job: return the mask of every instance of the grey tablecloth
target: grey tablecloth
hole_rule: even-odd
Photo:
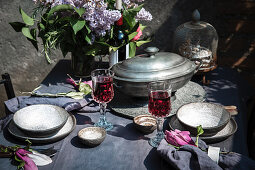
[[[39,169],[51,170],[89,169],[87,170],[100,169],[136,169],[140,170],[147,169],[155,170],[162,169],[169,169],[170,165],[157,153],[156,149],[151,147],[148,143],[149,138],[153,137],[156,132],[148,135],[145,135],[139,132],[134,128],[131,120],[123,118],[108,112],[107,115],[107,119],[114,124],[114,129],[108,132],[106,138],[102,144],[93,148],[89,148],[81,144],[78,140],[77,134],[79,130],[85,127],[92,126],[94,122],[97,122],[99,118],[99,112],[89,113],[84,111],[75,114],[77,121],[77,125],[73,132],[63,139],[55,143],[44,145],[37,145],[32,147],[39,148],[45,148],[50,146],[54,146],[60,151],[53,158],[53,163],[47,166],[39,167]],[[252,93],[239,90],[240,84],[239,77],[237,73],[230,69],[219,68],[213,72],[209,78],[211,79],[211,84],[205,88],[207,94],[208,101],[216,102],[225,105],[237,105],[239,112],[235,119],[237,122],[239,127],[235,135],[221,142],[213,144],[214,146],[218,146],[227,150],[233,151],[247,156],[246,133],[246,129],[243,116],[245,115],[245,109],[243,101],[245,96]],[[25,144],[13,138],[5,129],[0,134],[0,143],[6,145]],[[62,69],[56,69],[46,79],[42,84],[47,85],[51,81],[58,81],[63,79],[66,74],[65,72],[58,72]],[[10,164],[10,160],[0,158],[0,165],[1,169],[15,169],[15,166]],[[61,64],[61,68],[69,67],[65,62]],[[165,123],[165,128],[169,128],[166,121]],[[57,79],[51,78],[53,77],[57,77]]]

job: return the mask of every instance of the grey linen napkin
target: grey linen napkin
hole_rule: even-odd
[[[5,101],[5,104],[7,108],[10,112],[14,113],[20,109],[30,105],[41,104],[47,104],[56,105],[63,108],[68,111],[73,111],[92,112],[96,112],[100,109],[99,108],[91,99],[82,99],[78,100],[66,97],[51,98],[43,97],[37,97],[23,96],[19,96],[12,99]]]
[[[236,153],[232,152],[225,154],[220,154],[219,160],[218,164],[213,161],[207,154],[207,152],[205,152],[198,148],[190,145],[185,145],[181,147],[178,150],[173,147],[167,143],[168,142],[164,139],[163,139],[157,149],[157,152],[172,166],[177,169],[188,170],[195,170],[199,169],[204,170],[219,170],[223,169],[230,170],[238,169],[245,170],[254,170],[255,168],[255,161],[243,155]],[[203,150],[207,148],[207,147],[206,143],[201,140],[199,140],[199,145]]]
[[[90,95],[86,95],[84,99],[79,100],[66,97],[55,97],[57,98],[49,97],[45,97],[25,96],[19,96],[9,100],[5,101],[5,104],[7,108],[10,112],[14,113],[20,109],[30,105],[39,104],[47,104],[56,105],[63,108],[68,111],[72,111],[91,112],[95,112],[99,111],[99,107],[98,104],[92,101],[92,97]],[[39,94],[42,93],[49,93],[53,94],[62,93],[66,93],[74,90],[72,86],[68,84],[60,83],[61,84],[45,86],[47,85],[41,85],[40,89],[35,92]]]

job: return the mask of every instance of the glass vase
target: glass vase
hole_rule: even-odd
[[[71,68],[73,72],[73,74],[77,77],[87,78],[90,77],[91,73],[94,69],[95,67],[95,63],[94,56],[90,55],[85,55],[81,53],[76,52],[75,54],[74,51],[71,55]]]
[[[129,44],[126,45],[120,48],[116,51],[114,51],[112,50],[109,55],[109,67],[113,66],[115,64],[128,58],[129,58]]]

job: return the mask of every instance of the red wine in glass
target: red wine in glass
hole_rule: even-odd
[[[103,76],[99,76],[97,81],[95,82],[93,90],[93,97],[96,102],[101,103],[106,103],[110,102],[113,98],[114,94],[113,85],[113,78],[111,77]]]
[[[149,98],[149,103],[148,108],[150,113],[156,117],[165,117],[170,114],[171,109],[171,105],[170,96],[168,92],[164,91],[154,91],[150,93]]]

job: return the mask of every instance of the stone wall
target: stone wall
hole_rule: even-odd
[[[15,91],[17,96],[22,95],[21,92],[31,91],[40,84],[40,83],[50,71],[62,56],[59,51],[54,52],[51,56],[54,62],[50,66],[46,61],[42,53],[41,54],[42,47],[40,46],[37,52],[28,40],[20,33],[16,33],[8,23],[22,20],[18,10],[20,6],[26,13],[30,14],[35,6],[32,0],[0,0],[0,74],[8,72],[11,76]],[[141,48],[138,52],[141,52],[144,47],[149,46],[156,46],[162,51],[171,51],[172,39],[173,33],[176,27],[181,24],[190,20],[192,11],[195,9],[199,10],[201,14],[201,19],[214,25],[213,18],[214,14],[213,5],[213,0],[201,1],[203,0],[145,0],[145,8],[151,12],[153,16],[153,21],[144,23],[148,26],[144,34],[153,35],[153,41]],[[3,86],[0,86],[0,117],[4,115],[3,101],[7,99]]]

